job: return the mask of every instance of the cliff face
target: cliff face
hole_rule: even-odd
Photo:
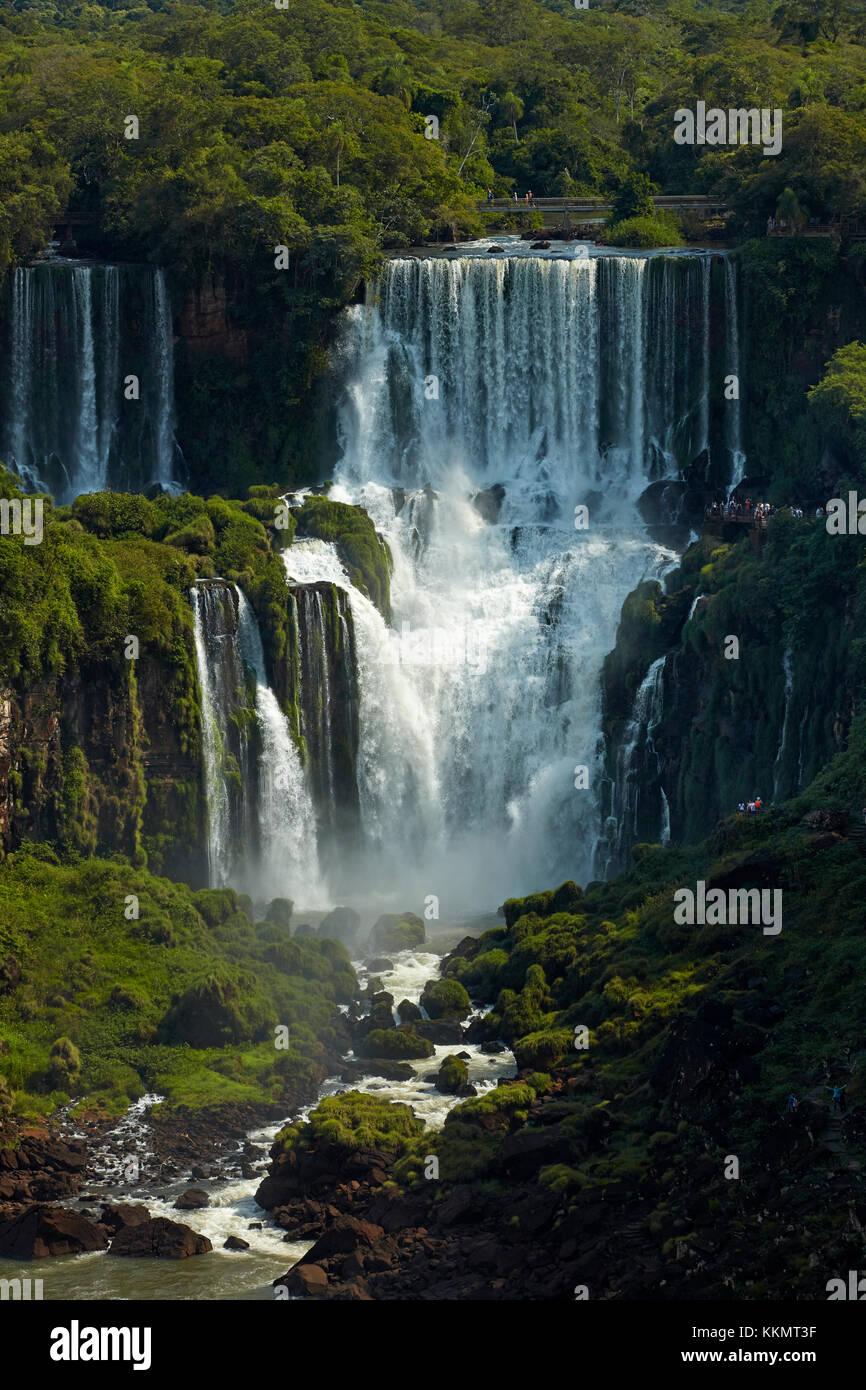
[[[634,843],[667,838],[694,844],[741,803],[760,796],[765,806],[800,795],[832,756],[844,749],[866,671],[857,634],[863,619],[866,587],[857,563],[863,546],[857,537],[830,537],[821,521],[780,517],[769,527],[765,545],[756,552],[745,538],[727,540],[707,534],[688,551],[664,592],[659,584],[644,584],[625,603],[615,650],[607,659],[603,681],[606,745],[606,834],[610,869],[626,866]],[[656,662],[656,699],[645,698],[648,678]]]
[[[360,806],[357,779],[359,720],[354,621],[347,594],[331,583],[322,581],[310,584],[289,586],[289,634],[286,659],[276,673],[276,695],[289,717],[309,767],[312,789],[325,840],[345,848],[360,843]]]
[[[193,751],[185,752],[179,727],[172,718],[171,675],[156,661],[144,660],[135,672],[130,661],[115,666],[94,662],[21,691],[8,686],[0,695],[0,836],[4,850],[14,849],[26,840],[51,841],[86,854],[121,853],[137,863],[146,858],[152,870],[204,887],[207,873],[204,845],[204,806],[199,759]]]

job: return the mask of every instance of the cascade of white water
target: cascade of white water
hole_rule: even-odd
[[[369,735],[367,716],[378,700],[386,724],[397,704],[413,713],[416,738],[398,737],[378,753],[378,774],[362,797],[364,827],[379,826],[366,866],[377,883],[398,883],[398,894],[442,891],[454,908],[487,904],[492,893],[525,891],[561,876],[589,876],[598,814],[601,662],[613,643],[621,601],[640,579],[661,576],[672,554],[648,541],[634,504],[651,480],[677,470],[708,443],[709,257],[702,255],[661,258],[626,256],[573,259],[394,259],[367,305],[346,311],[342,350],[345,387],[340,417],[343,450],[332,498],[364,505],[391,547],[395,638],[368,612],[369,635],[358,621],[362,744]],[[368,661],[374,627],[391,660]],[[576,505],[589,506],[589,530],[574,529]],[[577,789],[576,766],[589,768],[590,790]],[[494,483],[499,485],[498,518],[488,505]],[[386,689],[398,672],[400,701]],[[418,825],[424,826],[422,857],[418,864]]]
[[[221,650],[230,636],[224,623],[217,623],[217,605],[210,585],[196,585],[191,590],[197,670],[201,701],[202,753],[207,815],[207,837],[209,880],[210,886],[223,886],[228,880],[231,868],[230,801],[227,782],[224,772],[222,731],[226,705],[225,668]]]
[[[794,675],[791,649],[786,648],[783,655],[784,691],[784,710],[782,727],[779,744],[774,765],[773,802],[777,800],[783,768],[782,761],[787,742],[793,680]]]
[[[289,885],[293,898],[309,907],[324,901],[316,850],[315,815],[303,767],[289,730],[288,722],[268,681],[259,629],[254,613],[242,592],[238,590],[238,641],[241,658],[256,676],[255,707],[260,743],[258,770],[259,863],[247,866],[242,881],[258,899],[285,895]]]
[[[665,661],[664,655],[653,662],[637,691],[630,716],[623,731],[618,749],[611,815],[606,830],[608,854],[605,867],[613,867],[622,862],[626,853],[639,835],[640,776],[650,759],[654,759],[656,777],[660,769],[660,759],[652,740],[652,735],[663,714],[663,684]],[[662,842],[669,838],[670,828],[669,806],[662,790],[659,837]]]
[[[731,464],[729,496],[744,479],[746,458],[742,445],[742,415],[740,397],[740,354],[737,264],[730,256],[725,256],[726,358],[725,377],[733,375],[736,379],[736,394],[725,401],[726,411],[726,443],[730,456]]]
[[[175,454],[177,446],[174,436],[174,384],[172,315],[164,271],[158,267],[153,274],[153,318],[152,349],[156,421],[155,426],[155,455],[154,480],[169,488],[175,480]]]
[[[149,267],[101,265],[56,261],[15,269],[10,276],[7,337],[9,368],[0,375],[0,447],[4,461],[32,487],[51,491],[62,503],[93,490],[143,488],[155,480],[170,488],[174,483],[178,450],[174,439],[173,342],[171,311],[163,271]],[[134,332],[124,310],[129,296],[143,295],[144,308]],[[124,398],[124,377],[131,372],[139,377],[140,396],[134,404]]]

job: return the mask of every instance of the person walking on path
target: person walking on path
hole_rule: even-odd
[[[845,1111],[845,1100],[844,1093],[846,1086],[842,1086],[833,1086],[825,1088],[832,1092],[833,1110],[834,1113]]]
[[[799,1102],[794,1094],[790,1093],[787,1099],[787,1110],[791,1113],[795,1113],[798,1107]]]

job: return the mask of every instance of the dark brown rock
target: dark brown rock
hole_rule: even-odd
[[[278,1288],[285,1287],[291,1297],[320,1297],[326,1292],[328,1283],[328,1276],[319,1266],[307,1263],[303,1263],[294,1267],[274,1285]]]
[[[143,1205],[121,1204],[103,1205],[101,1219],[101,1224],[113,1235],[128,1226],[138,1226],[151,1219],[149,1210]]]
[[[188,1226],[163,1218],[155,1218],[133,1227],[127,1225],[115,1238],[110,1248],[110,1254],[120,1256],[182,1259],[210,1252],[213,1248],[209,1239],[196,1233]]]
[[[37,1204],[30,1207],[18,1215],[0,1224],[0,1255],[12,1258],[40,1258],[84,1253],[105,1249],[109,1243],[105,1233],[94,1223],[79,1212]]]
[[[189,1189],[177,1199],[174,1205],[178,1210],[196,1210],[205,1208],[210,1205],[210,1199],[207,1193],[201,1189]]]

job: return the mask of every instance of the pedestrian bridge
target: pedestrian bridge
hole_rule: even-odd
[[[599,220],[608,216],[613,210],[612,201],[599,197],[582,196],[553,198],[535,197],[531,204],[526,202],[525,195],[516,201],[512,198],[495,198],[489,202],[485,199],[476,204],[478,212],[495,214],[537,211],[546,216],[562,215],[567,226],[572,217],[576,220]],[[660,195],[653,198],[655,209],[676,212],[693,212],[708,218],[721,215],[729,211],[725,199],[696,194]]]

